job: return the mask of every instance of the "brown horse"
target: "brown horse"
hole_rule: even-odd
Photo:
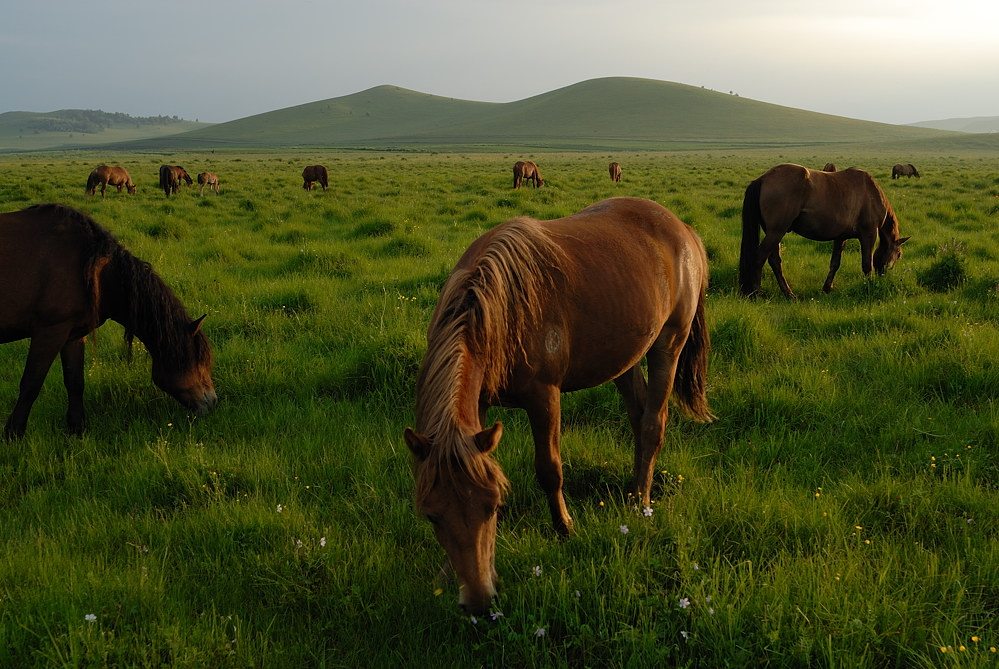
[[[219,179],[216,174],[209,172],[203,172],[198,174],[197,181],[200,187],[199,191],[199,195],[203,195],[203,191],[206,186],[211,190],[214,190],[218,195],[219,191]]]
[[[780,241],[789,230],[814,241],[833,241],[830,270],[823,287],[825,293],[831,291],[846,240],[856,238],[860,241],[863,273],[869,276],[873,268],[881,276],[902,256],[901,247],[910,237],[900,238],[897,217],[881,188],[867,172],[853,168],[831,173],[809,169],[796,164],[780,164],[750,183],[745,192],[743,207],[743,225],[739,272],[740,290],[746,296],[757,294],[760,288],[763,266],[768,260],[784,296],[796,299],[782,272]],[[764,232],[763,242],[759,242],[760,229]]]
[[[18,398],[3,432],[6,438],[23,436],[30,411],[56,354],[61,356],[63,376],[68,395],[67,425],[72,433],[80,433],[84,426],[84,337],[110,318],[124,326],[130,338],[133,334],[144,343],[152,359],[153,382],[190,410],[205,412],[217,402],[211,374],[212,358],[210,344],[200,329],[203,317],[192,321],[177,298],[145,261],[133,257],[113,236],[85,215],[62,205],[36,205],[20,211],[0,214],[0,317],[0,343],[30,339],[26,364],[21,378]]]
[[[183,167],[174,165],[161,165],[159,172],[159,185],[163,189],[166,196],[169,197],[171,193],[175,194],[179,192],[181,179],[188,185],[193,185],[193,180]]]
[[[540,188],[544,183],[537,165],[532,161],[518,161],[514,164],[513,171],[513,180],[515,189],[520,187],[523,181],[532,182],[535,188]]]
[[[903,176],[908,177],[921,177],[915,166],[910,163],[908,164],[895,164],[892,169],[891,179],[896,179]]]
[[[100,165],[93,170],[90,174],[87,181],[86,192],[87,195],[95,195],[97,186],[100,185],[100,193],[104,198],[107,185],[115,186],[120,194],[122,187],[126,187],[129,194],[136,194],[136,187],[132,181],[128,172],[119,166],[114,166]]]
[[[621,165],[617,162],[611,162],[609,165],[609,173],[610,179],[616,183],[619,183],[621,180],[622,172]]]
[[[302,175],[303,181],[303,189],[311,191],[314,182],[318,182],[322,187],[324,191],[328,189],[328,173],[326,167],[322,165],[311,165],[304,168]]]
[[[670,397],[674,390],[679,405],[696,420],[712,420],[705,394],[709,341],[704,309],[708,270],[705,249],[696,233],[660,204],[639,198],[613,198],[595,204],[574,215],[549,222],[519,217],[493,228],[470,245],[445,283],[428,330],[428,348],[417,379],[415,429],[406,428],[404,438],[413,455],[417,508],[430,521],[460,581],[460,605],[476,615],[487,609],[496,587],[495,557],[496,515],[509,483],[492,454],[503,432],[500,422],[485,428],[488,406],[525,408],[533,431],[537,480],[546,494],[554,526],[561,535],[569,534],[572,524],[562,493],[563,479],[560,451],[560,393],[596,386],[613,379],[624,400],[636,443],[632,491],[649,506],[654,462],[662,446]],[[640,366],[643,356],[648,362],[648,384]]]
[[[835,164],[831,162],[827,162],[822,169],[822,171],[827,172],[836,172],[837,170],[836,166]]]

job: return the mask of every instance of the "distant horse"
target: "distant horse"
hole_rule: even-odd
[[[132,181],[128,172],[119,166],[114,166],[100,165],[93,170],[90,174],[87,181],[86,192],[87,195],[95,195],[97,186],[100,185],[101,196],[104,197],[107,185],[115,186],[120,194],[123,186],[126,187],[129,194],[134,194],[136,191],[136,187]]]
[[[85,215],[62,205],[36,205],[20,211],[0,214],[0,317],[0,343],[30,339],[26,364],[20,382],[18,398],[4,429],[6,439],[23,436],[30,411],[56,354],[61,355],[63,379],[68,393],[67,421],[70,432],[79,433],[84,429],[84,337],[110,318],[123,325],[129,338],[134,335],[144,343],[152,359],[153,382],[190,410],[205,412],[217,401],[211,374],[212,358],[210,344],[200,329],[204,316],[192,322],[178,299],[147,263],[132,256],[113,236]]]
[[[856,238],[860,241],[863,273],[868,276],[873,269],[881,276],[902,256],[901,247],[910,237],[900,238],[897,217],[881,188],[867,172],[853,168],[831,173],[809,169],[796,164],[780,164],[749,184],[745,192],[743,207],[743,226],[739,273],[740,290],[746,296],[757,294],[760,288],[763,266],[768,260],[783,294],[791,299],[796,299],[782,272],[780,241],[789,230],[814,241],[833,241],[830,270],[823,287],[825,293],[831,291],[846,240]],[[760,229],[764,232],[763,242],[759,242]]]
[[[303,188],[306,190],[312,190],[314,182],[318,182],[322,187],[324,191],[328,189],[328,175],[326,167],[322,165],[311,165],[304,168],[302,175],[303,181]]]
[[[159,185],[163,189],[166,196],[169,197],[171,193],[175,194],[179,192],[181,179],[188,185],[193,185],[193,180],[183,167],[174,165],[161,165],[159,172]]]
[[[560,443],[560,393],[597,386],[612,379],[623,397],[636,441],[632,491],[649,507],[653,467],[663,443],[670,394],[693,419],[712,420],[705,393],[709,340],[704,308],[708,271],[705,249],[696,233],[660,204],[637,198],[613,198],[594,204],[574,215],[548,222],[518,217],[489,230],[469,246],[444,285],[428,330],[428,347],[416,384],[416,429],[406,428],[403,437],[414,455],[415,497],[419,512],[429,519],[460,581],[460,605],[475,615],[487,610],[497,584],[494,564],[497,515],[509,482],[491,454],[502,437],[501,422],[484,429],[488,406],[525,408],[533,431],[536,477],[546,495],[555,530],[566,536],[573,525],[564,501]],[[647,358],[648,384],[642,371],[642,357]]]
[[[823,168],[822,167],[822,171],[827,172],[836,172],[837,170],[836,166],[835,164],[831,162],[827,162]]]
[[[620,182],[622,173],[621,165],[617,162],[611,162],[609,165],[609,173],[610,179],[616,183]]]
[[[895,164],[892,169],[891,179],[896,179],[903,176],[908,177],[921,177],[914,165],[910,164]]]
[[[540,188],[544,183],[537,165],[532,161],[518,161],[514,164],[513,173],[514,189],[519,188],[523,181],[533,182],[534,188]]]
[[[209,172],[203,172],[198,174],[197,181],[200,187],[199,191],[199,195],[203,195],[203,191],[206,186],[211,190],[214,190],[218,195],[219,191],[219,179],[216,174]]]

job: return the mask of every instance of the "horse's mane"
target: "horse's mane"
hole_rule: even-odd
[[[462,435],[457,423],[458,403],[463,392],[479,392],[465,387],[465,358],[474,358],[482,367],[482,391],[491,401],[496,399],[523,353],[525,337],[540,323],[542,305],[553,289],[556,276],[566,271],[565,253],[535,219],[517,218],[496,229],[484,250],[471,267],[455,269],[445,285],[437,308],[437,315],[428,332],[428,348],[417,384],[417,429],[428,437],[435,447],[429,457],[436,460],[436,467],[427,467],[424,471],[460,467],[479,485],[498,482],[502,490],[508,484],[499,467],[486,458],[473,457],[479,452],[473,441]],[[417,481],[417,494],[433,484],[432,480]]]
[[[192,337],[189,328],[191,320],[179,299],[154,271],[149,263],[135,257],[108,231],[87,215],[66,206],[50,204],[30,207],[41,215],[73,226],[82,232],[85,239],[83,250],[86,259],[84,278],[93,327],[100,323],[101,293],[100,277],[103,269],[109,266],[120,278],[125,311],[122,315],[128,345],[137,333],[149,350],[165,365],[173,369],[184,369],[199,361],[210,360],[211,350],[206,338],[200,334]]]

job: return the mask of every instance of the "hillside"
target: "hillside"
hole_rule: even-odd
[[[918,127],[970,133],[992,133],[999,132],[999,116],[956,118],[925,121],[911,124],[913,126]]]
[[[169,148],[262,147],[427,148],[526,147],[575,150],[629,149],[667,149],[693,147],[783,146],[914,140],[942,135],[942,131],[861,121],[778,106],[682,84],[635,78],[607,78],[590,80],[519,101],[507,103],[485,103],[434,96],[392,86],[381,86],[354,94],[270,112],[177,135],[131,143],[128,148]]]
[[[209,125],[166,116],[144,117],[134,117],[126,114],[93,110],[69,109],[43,113],[16,111],[0,114],[0,151],[15,151],[96,146],[105,144],[177,134]]]

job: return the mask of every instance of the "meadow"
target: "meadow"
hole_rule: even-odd
[[[842,148],[700,153],[390,153],[293,150],[249,153],[70,153],[0,156],[0,212],[42,202],[66,203],[90,214],[157,270],[195,316],[208,313],[204,328],[214,347],[218,408],[195,419],[151,383],[147,355],[126,362],[120,325],[108,323],[89,341],[86,370],[89,431],[77,439],[64,431],[65,393],[56,361],[21,440],[0,445],[0,664],[4,666],[576,666],[849,666],[872,667],[999,666],[999,408],[999,165],[994,154],[889,155]],[[478,234],[515,215],[556,218],[611,195],[639,195],[665,204],[699,232],[708,250],[712,274],[707,310],[712,339],[708,394],[716,422],[696,425],[672,411],[648,517],[624,496],[632,461],[631,435],[613,386],[569,394],[562,400],[566,497],[578,531],[564,542],[556,537],[534,475],[530,430],[520,411],[493,409],[506,428],[497,456],[512,483],[496,546],[502,590],[491,619],[469,619],[456,606],[456,586],[441,574],[444,552],[413,507],[410,455],[400,435],[413,421],[415,379],[438,290],[460,253]],[[743,300],[735,290],[743,193],[747,183],[777,162],[821,166],[829,160],[870,170],[893,203],[908,241],[903,258],[886,277],[863,278],[857,242],[849,242],[833,293],[821,293],[831,246],[788,236],[783,269],[800,300],[785,301],[766,268],[761,300]],[[169,200],[155,187],[158,165],[168,162],[221,175],[221,195],[186,188]],[[82,191],[90,169],[103,161],[128,168],[140,192],[87,198]],[[0,346],[0,408],[12,407],[28,344]],[[512,190],[511,163],[528,157],[538,162],[547,186]],[[301,168],[318,161],[330,167],[330,191],[302,191]],[[891,164],[912,161],[923,178],[891,181]],[[622,183],[608,180],[608,161],[623,163]]]

